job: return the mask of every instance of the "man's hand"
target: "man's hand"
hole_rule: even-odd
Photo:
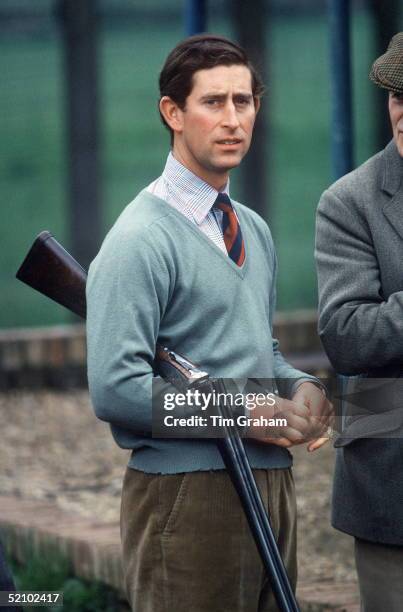
[[[309,420],[311,427],[307,438],[311,440],[306,449],[310,452],[318,449],[326,443],[331,437],[326,434],[333,424],[334,419],[333,406],[330,401],[326,398],[324,391],[314,384],[307,381],[301,384],[298,388],[292,399],[296,403],[307,408],[310,414]]]
[[[311,421],[311,414],[309,408],[301,402],[297,402],[277,397],[274,405],[268,403],[263,405],[256,404],[248,413],[249,418],[258,419],[262,417],[266,419],[276,419],[278,424],[280,418],[285,423],[267,427],[263,427],[259,425],[251,425],[248,430],[248,437],[258,440],[265,443],[269,443],[284,447],[288,447],[305,442],[312,428]]]

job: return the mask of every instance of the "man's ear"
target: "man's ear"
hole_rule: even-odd
[[[261,104],[261,99],[258,97],[254,97],[254,102],[255,110],[256,114],[257,114],[260,108]]]
[[[183,111],[179,107],[169,96],[163,96],[160,101],[159,105],[160,111],[166,122],[169,126],[174,132],[182,132],[182,115]]]

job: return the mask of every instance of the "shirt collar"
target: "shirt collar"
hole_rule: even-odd
[[[187,212],[188,216],[192,216],[197,224],[200,225],[207,215],[212,207],[218,195],[218,191],[192,172],[177,160],[176,160],[171,151],[168,156],[162,177],[166,184],[170,194],[175,200],[182,210]],[[223,190],[229,197],[229,178]]]

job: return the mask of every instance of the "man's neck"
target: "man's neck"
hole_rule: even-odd
[[[223,191],[228,183],[229,175],[228,171],[219,174],[206,172],[203,172],[195,168],[183,158],[176,148],[172,148],[171,153],[176,161],[183,165],[187,170],[191,172],[196,176],[212,187],[217,191]]]

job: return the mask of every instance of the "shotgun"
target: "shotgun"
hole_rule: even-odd
[[[252,533],[281,612],[298,612],[299,608],[278,549],[274,534],[256,483],[243,443],[236,426],[224,424],[221,438],[216,439],[217,446],[243,507]],[[37,237],[19,269],[16,275],[18,279],[71,311],[82,318],[86,319],[86,298],[85,291],[87,274],[83,267],[60,245],[50,232],[43,230]],[[226,393],[224,381],[211,379],[207,373],[201,370],[187,358],[157,343],[153,369],[163,378],[168,380],[181,391],[200,386],[205,393],[206,386],[216,393]],[[218,407],[224,423],[231,423],[229,408],[225,403]]]

